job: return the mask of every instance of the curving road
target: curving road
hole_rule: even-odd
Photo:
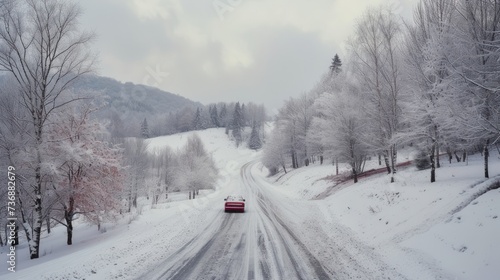
[[[188,242],[170,257],[160,263],[157,268],[141,278],[148,279],[176,279],[180,280],[193,279],[332,279],[333,274],[324,268],[290,228],[279,214],[272,201],[267,198],[264,187],[254,177],[250,170],[257,163],[253,161],[246,164],[241,168],[241,193],[245,194],[247,202],[245,213],[224,213],[221,206],[221,213],[216,220],[211,222],[204,231]]]
[[[204,229],[164,260],[160,260],[156,268],[139,278],[144,279],[187,280],[194,279],[287,279],[407,279],[393,267],[384,262],[375,249],[357,240],[351,230],[341,225],[322,210],[318,201],[296,201],[288,199],[277,193],[261,178],[252,173],[252,168],[257,167],[258,161],[253,161],[243,165],[238,176],[236,190],[246,197],[246,213],[224,213],[221,201],[214,201],[215,215],[206,215],[215,218],[206,220]]]

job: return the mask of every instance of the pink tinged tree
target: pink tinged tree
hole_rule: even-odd
[[[54,117],[54,122],[50,123],[47,132],[47,142],[52,144],[49,147],[56,171],[53,187],[62,211],[62,219],[53,218],[67,228],[67,244],[72,245],[73,227],[73,222],[76,217],[82,215],[99,226],[103,217],[108,214],[119,211],[119,200],[122,189],[124,176],[122,170],[121,150],[117,147],[101,140],[105,133],[101,124],[89,118],[92,111],[88,106],[80,110],[70,109]]]

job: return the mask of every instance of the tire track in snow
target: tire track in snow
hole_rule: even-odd
[[[244,165],[240,170],[241,182],[241,190],[247,199],[246,212],[242,214],[233,213],[229,214],[223,212],[221,202],[221,214],[216,216],[214,220],[208,222],[204,230],[191,239],[173,254],[158,264],[156,269],[140,278],[145,279],[270,279],[333,279],[332,273],[328,272],[306,247],[274,208],[271,201],[265,196],[265,190],[255,179],[251,173],[251,169],[257,162],[253,161]]]
[[[251,173],[251,168],[258,162],[252,161],[243,166],[240,173],[246,187],[254,194],[254,198],[257,198],[259,221],[259,227],[258,232],[262,233],[264,240],[268,241],[272,255],[272,262],[276,270],[274,273],[280,279],[332,279],[331,273],[327,273],[319,261],[314,257],[291,229],[286,224],[273,206],[273,203],[266,198],[261,187]],[[264,264],[266,259],[262,259],[259,263]],[[265,280],[270,275],[262,275]]]

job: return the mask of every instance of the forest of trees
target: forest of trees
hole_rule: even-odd
[[[332,60],[330,69],[313,89],[299,97],[288,100],[277,116],[274,131],[269,137],[265,150],[264,163],[273,174],[288,167],[296,168],[306,165],[312,160],[338,161],[349,164],[354,181],[363,169],[363,164],[369,156],[378,157],[391,176],[391,183],[396,179],[398,150],[407,145],[412,145],[429,160],[432,183],[436,180],[436,169],[440,164],[440,154],[446,153],[448,160],[464,161],[469,153],[481,152],[484,158],[484,176],[489,178],[488,167],[489,148],[498,144],[500,137],[500,32],[500,0],[421,0],[414,11],[413,22],[404,22],[387,6],[368,9],[358,21],[347,43],[349,51],[342,62],[337,54]]]
[[[233,130],[234,104],[210,105],[210,114],[201,107],[193,112],[188,107],[168,117],[159,129],[156,122],[145,119],[138,123],[136,135],[127,135],[130,131],[119,115],[111,115],[108,121],[101,116],[106,104],[94,98],[95,94],[74,85],[95,70],[95,56],[89,47],[94,35],[80,29],[78,22],[81,14],[81,8],[73,2],[62,0],[28,0],[16,1],[6,0],[0,2],[0,69],[2,73],[0,87],[0,169],[12,170],[15,175],[15,191],[8,192],[7,187],[0,190],[0,200],[7,202],[9,197],[15,197],[13,211],[17,220],[16,241],[26,242],[31,260],[41,257],[40,246],[42,233],[50,233],[52,226],[61,225],[66,228],[66,244],[72,245],[75,220],[96,225],[99,231],[103,223],[113,222],[140,212],[139,198],[154,204],[169,191],[187,191],[194,196],[201,189],[213,188],[218,177],[218,170],[199,137],[195,135],[189,138],[185,148],[175,152],[168,149],[150,152],[143,138],[178,132],[211,127],[228,127]],[[251,122],[255,127],[263,125],[263,107],[249,104],[240,110],[241,118],[237,124],[248,126]],[[7,206],[6,202],[0,206],[0,246],[7,244]],[[239,143],[244,139],[235,139]]]
[[[246,143],[249,148],[256,149],[261,148],[265,137],[264,130],[265,123],[268,119],[264,105],[257,105],[253,103],[241,104],[239,102],[233,103],[222,103],[210,104],[208,106],[186,107],[176,112],[172,112],[165,116],[159,117],[152,121],[144,119],[140,125],[140,130],[134,135],[128,135],[130,136],[146,138],[211,128],[225,128],[227,134],[235,143],[238,147],[241,143]],[[114,137],[126,134],[126,131],[119,128],[123,126],[123,121],[116,115],[111,121],[109,125],[109,129]]]

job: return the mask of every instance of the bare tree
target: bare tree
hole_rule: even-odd
[[[23,104],[29,112],[35,152],[34,173],[35,180],[31,186],[32,202],[34,213],[32,226],[33,235],[29,243],[31,259],[38,258],[43,217],[42,207],[44,178],[42,167],[44,160],[41,150],[46,121],[53,112],[78,98],[61,98],[75,80],[81,76],[91,71],[94,60],[87,48],[92,38],[92,34],[79,31],[78,26],[78,19],[81,14],[80,8],[74,3],[62,0],[27,0],[19,1],[7,0],[1,3],[0,26],[0,70],[8,72],[18,83],[19,94]]]

